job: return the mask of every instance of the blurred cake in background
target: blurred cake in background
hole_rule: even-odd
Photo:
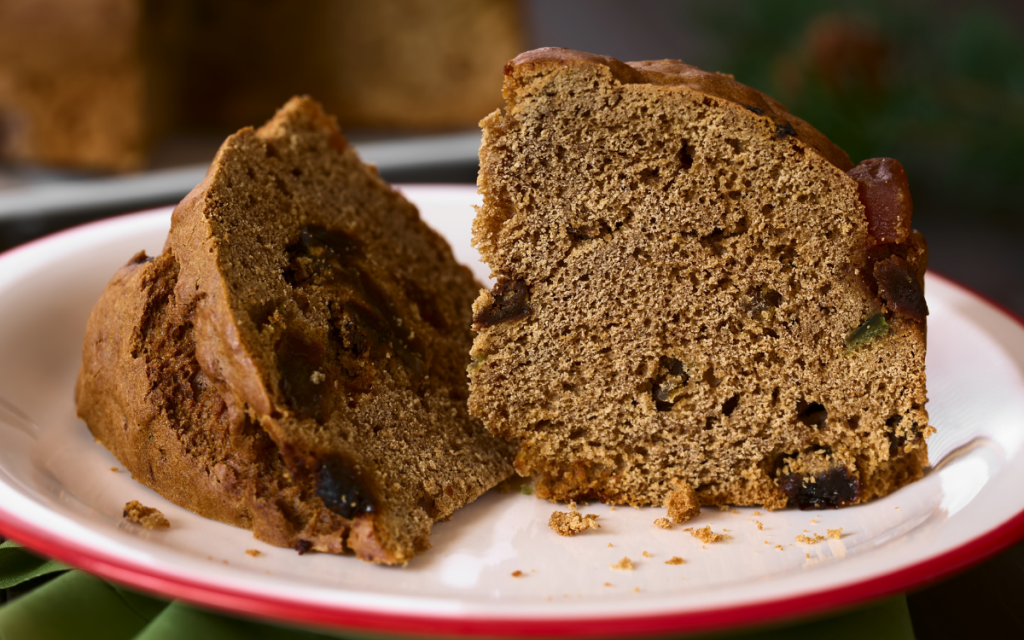
[[[523,47],[519,0],[453,0],[442,4],[419,0],[382,0],[370,3],[321,0],[265,0],[261,2],[180,0],[0,0],[0,162],[121,171],[145,167],[154,142],[169,135],[200,133],[219,134],[258,120],[293,94],[313,94],[348,127],[400,130],[436,130],[469,128],[500,103],[500,76],[494,73]]]

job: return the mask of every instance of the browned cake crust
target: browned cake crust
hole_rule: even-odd
[[[721,74],[708,73],[676,61],[626,62],[557,48],[523,53],[505,67],[506,108],[485,118],[479,184],[484,200],[474,224],[474,242],[499,281],[476,301],[470,408],[498,436],[520,439],[516,467],[522,475],[538,475],[537,496],[660,505],[680,480],[692,486],[702,504],[833,507],[864,501],[920,477],[926,462],[925,317],[922,281],[928,254],[922,237],[910,229],[911,200],[903,169],[893,160],[867,161],[855,168],[844,152],[772,99]]]
[[[252,529],[257,537],[276,545],[333,552],[353,549],[363,560],[400,564],[428,547],[430,527],[511,474],[511,448],[489,434],[466,408],[470,307],[478,287],[467,268],[457,265],[446,242],[421,222],[415,208],[358,159],[333,122],[312,100],[296,97],[260,130],[244,129],[226,140],[204,181],[175,209],[165,251],[153,260],[140,253],[115,275],[89,319],[77,392],[78,411],[95,435],[140,482],[199,514]]]

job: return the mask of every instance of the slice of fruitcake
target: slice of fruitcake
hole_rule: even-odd
[[[429,547],[430,526],[512,474],[512,448],[487,432],[467,410],[471,307],[479,287],[467,268],[457,264],[447,243],[420,220],[416,208],[363,164],[316,102],[296,97],[260,130],[244,129],[226,140],[204,181],[176,208],[163,254],[151,259],[140,253],[115,275],[89,319],[77,389],[78,411],[93,433],[137,479],[171,500],[202,515],[252,529],[259,539],[301,551],[355,552],[361,559],[386,564],[401,563]]]
[[[854,166],[843,151],[772,99],[727,77],[670,60],[633,63],[551,47],[524,53],[505,67],[506,108],[485,118],[479,183],[484,200],[474,224],[474,240],[498,282],[476,300],[470,408],[493,433],[518,440],[517,471],[538,476],[537,496],[659,505],[680,482],[694,487],[701,503],[831,508],[862,502],[920,477],[927,462],[925,439],[932,432],[925,409],[925,305],[922,282],[928,255],[923,238],[910,227],[912,206],[906,176],[896,160],[876,159]]]

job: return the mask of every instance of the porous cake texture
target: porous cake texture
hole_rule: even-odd
[[[521,54],[505,67],[505,108],[484,118],[479,185],[484,198],[474,224],[474,242],[498,281],[474,303],[476,338],[472,350],[470,410],[494,433],[519,442],[515,466],[522,475],[536,475],[538,497],[660,505],[681,482],[694,488],[700,503],[812,508],[845,506],[881,496],[921,476],[927,461],[925,438],[932,432],[925,409],[925,304],[922,284],[928,253],[922,236],[910,228],[912,205],[905,174],[897,161],[876,158],[855,167],[844,152],[772,99],[725,76],[669,60],[632,63],[551,47]]]
[[[420,220],[416,208],[360,161],[330,118],[310,99],[296,97],[260,130],[244,129],[226,140],[204,181],[175,209],[165,249],[153,259],[141,252],[115,274],[89,319],[77,389],[78,411],[96,437],[137,479],[171,500],[202,515],[253,530],[255,536],[271,544],[329,552],[352,550],[362,559],[379,563],[402,563],[429,547],[430,526],[512,474],[510,446],[488,433],[467,411],[471,305],[479,286],[466,268],[457,264],[447,243]]]

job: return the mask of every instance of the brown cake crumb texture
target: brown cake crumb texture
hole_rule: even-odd
[[[698,497],[693,488],[688,484],[684,482],[676,482],[676,489],[669,493],[665,499],[664,505],[668,511],[668,515],[675,524],[681,524],[700,514],[700,505]]]
[[[842,527],[835,529],[827,529],[827,533],[828,537],[834,539],[838,540],[842,538],[843,528]]]
[[[479,185],[484,199],[474,223],[474,242],[498,283],[476,300],[470,408],[497,435],[518,440],[517,471],[538,477],[536,495],[556,499],[596,498],[613,503],[661,505],[681,480],[693,487],[700,503],[823,509],[863,502],[921,477],[927,459],[925,439],[932,432],[925,409],[925,301],[922,287],[928,252],[923,236],[911,229],[912,203],[905,172],[895,159],[872,159],[855,166],[843,151],[772,99],[727,77],[670,60],[625,63],[603,56],[550,48],[523,53],[505,67],[505,108],[484,118]]]
[[[808,536],[801,534],[796,537],[796,541],[801,543],[808,544],[816,544],[816,543],[826,539],[825,537],[819,534],[815,533],[811,535],[813,536]]]
[[[683,559],[677,556],[672,556],[669,560],[665,561],[665,564],[670,565],[680,565],[686,563]]]
[[[659,518],[654,521],[655,525],[664,529],[670,529],[672,525],[672,521],[667,518]]]
[[[570,502],[568,506],[569,512],[562,512],[556,511],[552,513],[548,523],[549,527],[561,536],[571,536],[589,529],[597,529],[601,527],[595,520],[601,516],[590,514],[584,515],[579,513],[575,502]]]
[[[147,529],[169,528],[170,524],[164,515],[157,509],[145,506],[134,500],[125,504],[123,511],[123,517],[132,522],[139,524]]]
[[[244,552],[248,555],[254,557],[259,557],[263,555],[262,552],[256,549],[248,549]]]
[[[153,259],[140,252],[115,274],[89,319],[76,395],[79,413],[92,432],[139,481],[198,514],[250,529],[259,540],[300,551],[353,552],[366,561],[401,564],[428,548],[430,528],[511,474],[511,447],[493,436],[467,410],[471,304],[479,288],[468,269],[457,264],[447,243],[421,221],[416,208],[363,164],[329,117],[309,98],[294,98],[259,130],[244,129],[225,140],[204,181],[176,207],[164,251]]]
[[[695,529],[691,532],[691,536],[695,537],[704,543],[714,543],[723,540],[726,536],[712,532],[710,525]]]
[[[633,570],[634,566],[632,562],[629,558],[624,556],[621,560],[614,564],[609,565],[612,569],[619,570]]]

